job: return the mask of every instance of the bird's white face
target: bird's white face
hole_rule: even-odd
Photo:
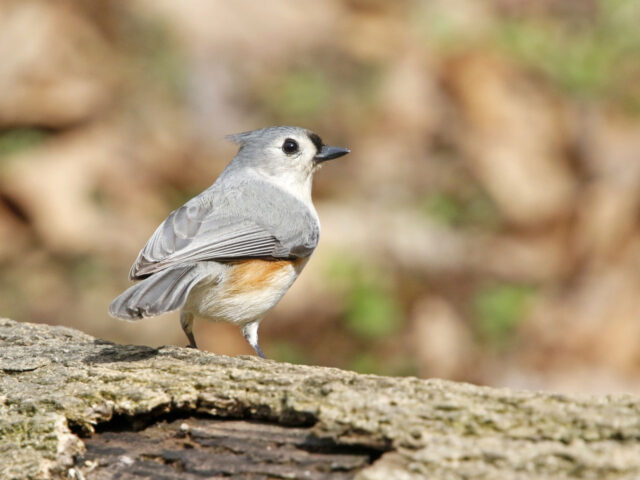
[[[306,131],[299,132],[286,132],[277,136],[270,141],[265,149],[265,156],[262,168],[271,174],[281,176],[293,176],[299,181],[305,181],[310,178],[319,164],[314,159],[322,145],[321,141],[318,137],[318,145],[314,144],[311,138]]]
[[[348,149],[325,146],[319,136],[305,129],[296,127],[270,127],[263,129],[231,136],[230,139],[241,144],[241,148],[234,161],[243,166],[248,167],[265,179],[275,184],[299,198],[311,202],[311,182],[314,173],[322,162],[341,156],[349,152]]]

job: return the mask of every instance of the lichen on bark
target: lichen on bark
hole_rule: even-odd
[[[147,424],[165,414],[195,415],[251,420],[308,427],[315,438],[329,440],[337,445],[361,446],[387,453],[357,475],[364,479],[391,478],[402,473],[407,478],[431,476],[438,478],[556,478],[566,476],[589,478],[637,478],[640,474],[640,399],[631,395],[599,396],[574,396],[495,389],[445,381],[363,375],[330,368],[286,364],[249,357],[227,357],[179,347],[151,347],[112,344],[68,328],[23,323],[2,319],[0,325],[0,450],[6,457],[0,464],[0,478],[44,478],[66,474],[85,447],[81,435],[90,435],[98,425],[117,419]]]

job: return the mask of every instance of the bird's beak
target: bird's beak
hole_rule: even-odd
[[[330,146],[323,145],[320,151],[315,155],[314,160],[318,163],[337,158],[350,153],[350,150],[346,148]]]

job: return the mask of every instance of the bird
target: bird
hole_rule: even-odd
[[[300,274],[318,244],[320,232],[320,222],[311,197],[313,175],[326,161],[338,158],[350,153],[350,149],[325,145],[317,134],[304,128],[288,126],[272,126],[225,137],[239,146],[238,152],[211,186],[172,212],[158,227],[138,254],[129,272],[129,280],[139,281],[112,301],[108,310],[112,317],[133,321],[180,309],[180,324],[192,348],[198,348],[193,332],[194,317],[231,323],[240,327],[243,335],[259,357],[266,358],[258,342],[258,328],[265,315],[277,304]]]

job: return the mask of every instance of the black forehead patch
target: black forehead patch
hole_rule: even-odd
[[[312,141],[316,148],[319,153],[323,146],[324,145],[322,140],[317,134],[310,132],[308,135],[311,141]]]

